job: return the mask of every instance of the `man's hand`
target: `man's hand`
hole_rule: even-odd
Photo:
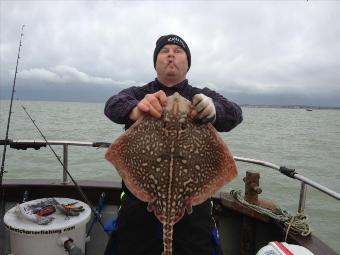
[[[209,122],[214,123],[216,119],[216,111],[215,106],[212,99],[209,97],[203,94],[195,94],[192,100],[193,107],[194,105],[194,110],[192,114],[192,117],[196,117],[198,119],[203,123],[205,123]]]
[[[167,102],[167,97],[164,91],[160,90],[160,91],[150,94],[145,95],[145,96],[130,113],[129,118],[134,121],[135,121],[140,117],[146,113],[148,113],[154,117],[156,118],[160,118],[162,113],[163,109]]]

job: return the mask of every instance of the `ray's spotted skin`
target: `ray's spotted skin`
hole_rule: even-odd
[[[137,198],[148,203],[148,210],[154,213],[163,226],[164,255],[172,255],[173,225],[179,221],[184,215],[185,211],[190,215],[193,206],[201,203],[208,199],[212,194],[237,175],[237,169],[231,153],[216,130],[210,123],[204,124],[198,124],[190,116],[193,108],[190,101],[176,93],[169,97],[160,119],[155,118],[149,115],[144,115],[139,119],[109,147],[105,157],[113,164],[129,189]]]

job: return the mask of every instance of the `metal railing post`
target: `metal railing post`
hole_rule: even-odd
[[[63,163],[64,167],[63,172],[63,184],[67,184],[68,183],[68,179],[67,174],[65,170],[65,169],[68,170],[68,144],[63,144]]]
[[[306,183],[302,181],[301,180],[300,196],[299,200],[298,213],[303,213],[305,208],[306,193],[307,187]]]

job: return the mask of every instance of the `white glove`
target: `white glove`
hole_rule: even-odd
[[[206,123],[209,122],[214,123],[216,119],[216,111],[215,106],[212,99],[209,97],[203,94],[195,94],[192,100],[192,103],[194,107],[198,114],[197,117],[202,123]]]

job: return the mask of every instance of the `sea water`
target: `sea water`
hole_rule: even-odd
[[[232,131],[227,133],[220,133],[233,155],[263,160],[282,166],[293,168],[299,173],[339,193],[340,189],[340,110],[332,110],[316,109],[309,111],[302,109],[242,107],[244,121]],[[57,102],[41,101],[14,101],[9,134],[10,139],[43,139],[20,106],[24,105],[44,134],[50,140],[88,141],[93,142],[111,142],[124,131],[123,126],[115,124],[106,118],[103,113],[104,103]],[[245,163],[238,163],[239,176],[222,189],[226,191],[233,189],[243,189],[244,185],[242,179],[247,171],[258,171],[261,175],[261,186],[263,191],[260,197],[276,201],[281,206],[294,215],[297,211],[299,198],[300,182],[287,177],[274,170]],[[340,202],[312,188],[308,187],[305,212],[309,217],[309,222],[315,234],[340,253]],[[25,178],[29,179],[48,178],[62,178],[62,167],[56,159],[48,149],[20,151],[8,148],[6,159],[6,173],[4,178]],[[106,180],[117,181],[121,179],[108,161],[104,160],[105,148],[77,147],[69,146],[69,170],[75,179]],[[0,139],[4,139],[8,115],[9,101],[3,99],[0,103]],[[62,157],[62,147],[55,146],[56,152]]]

